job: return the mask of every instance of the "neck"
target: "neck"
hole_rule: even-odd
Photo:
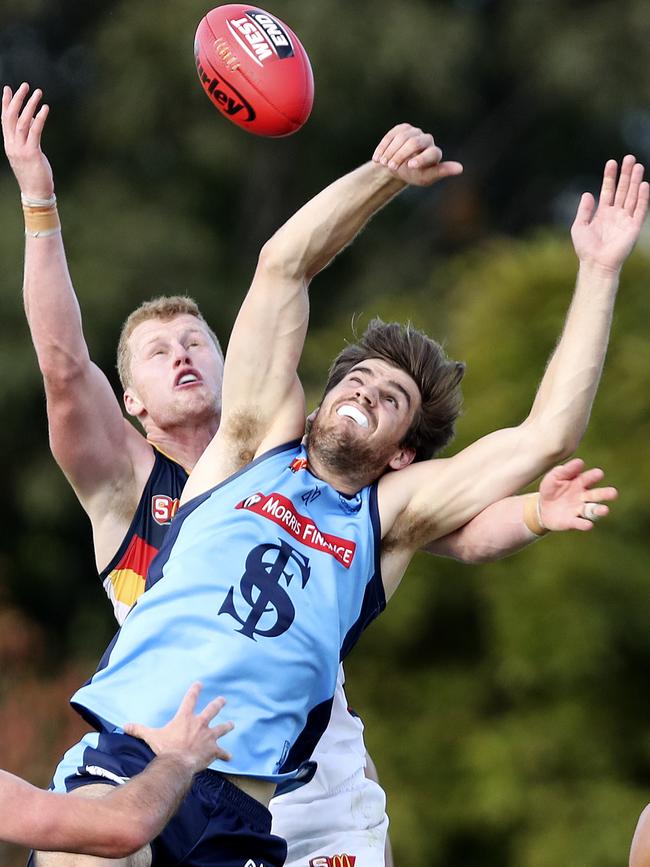
[[[163,429],[153,426],[146,430],[147,441],[154,445],[188,470],[192,470],[218,430],[219,421],[217,417],[213,422],[207,424],[189,425],[167,429]]]
[[[349,468],[340,469],[320,457],[317,450],[308,448],[308,460],[310,472],[339,492],[346,495],[353,495],[376,480],[376,474],[351,471]]]

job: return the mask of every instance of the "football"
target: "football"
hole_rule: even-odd
[[[298,130],[309,117],[313,103],[314,89],[312,69],[306,52],[298,38],[288,26],[266,11],[245,4],[229,4],[214,8],[202,18],[196,32],[194,49],[197,71],[204,91],[219,111],[233,123],[254,134],[272,137],[286,136]]]

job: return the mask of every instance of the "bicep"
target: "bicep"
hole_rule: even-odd
[[[240,420],[254,421],[253,432],[249,439],[254,452],[272,427],[279,423],[295,427],[297,415],[303,415],[304,398],[296,376],[307,330],[309,309],[306,280],[291,278],[280,269],[269,266],[261,256],[251,287],[241,307],[229,341],[224,370],[222,423],[235,425],[241,428]]]

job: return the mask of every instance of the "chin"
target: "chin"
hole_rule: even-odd
[[[377,479],[387,468],[388,460],[376,446],[368,442],[368,437],[363,435],[368,430],[349,424],[335,424],[330,426],[319,424],[317,416],[309,431],[306,444],[308,451],[319,459],[321,463],[333,471],[346,474],[350,477]]]

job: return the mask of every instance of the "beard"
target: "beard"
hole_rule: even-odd
[[[308,453],[312,458],[316,457],[321,464],[333,472],[346,475],[351,481],[358,479],[364,484],[377,479],[388,469],[388,464],[395,451],[395,445],[386,445],[382,449],[356,436],[353,428],[335,429],[320,420],[320,412],[313,418],[308,421],[306,429],[306,445]]]

